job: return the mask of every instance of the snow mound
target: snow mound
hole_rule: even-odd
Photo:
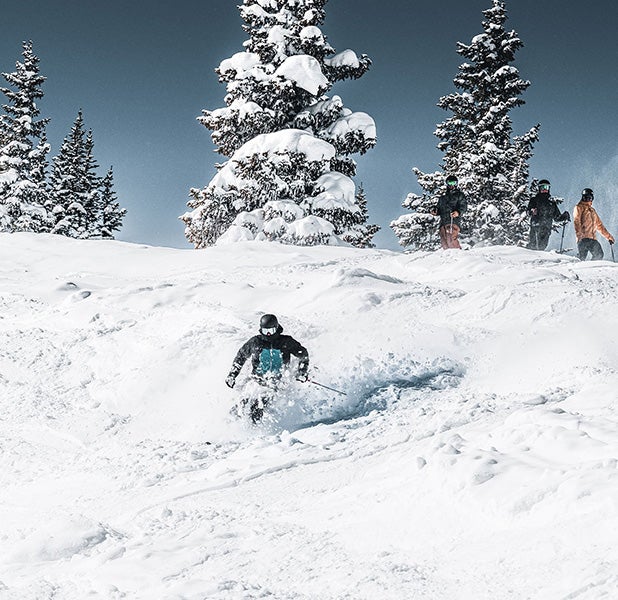
[[[275,74],[283,77],[292,81],[299,87],[316,96],[328,88],[329,82],[322,72],[319,62],[313,57],[306,55],[296,55],[286,58],[280,66],[275,70]]]
[[[0,538],[0,595],[3,599],[164,598],[321,598],[431,599],[524,598],[613,597],[618,577],[615,531],[618,521],[618,426],[615,391],[618,387],[618,267],[610,262],[583,263],[567,256],[515,248],[494,248],[409,254],[341,247],[298,247],[252,241],[194,251],[26,234],[1,234],[3,288],[0,297],[0,434],[3,522]],[[232,391],[223,382],[237,350],[256,330],[261,313],[276,313],[285,330],[309,348],[311,382],[288,381],[257,427],[234,410],[249,379],[246,366]]]

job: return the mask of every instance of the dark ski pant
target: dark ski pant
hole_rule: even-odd
[[[243,408],[248,407],[251,420],[254,424],[260,422],[264,413],[264,409],[272,402],[280,384],[280,377],[273,377],[265,378],[258,374],[252,374],[253,384],[248,392],[250,392],[241,399],[241,404]]]
[[[552,230],[551,221],[549,224],[537,223],[531,224],[530,229],[528,248],[534,250],[546,250]]]
[[[461,249],[461,246],[458,240],[458,238],[460,227],[454,224],[452,225],[440,225],[439,232],[442,249]]]
[[[604,255],[602,248],[600,244],[596,239],[588,238],[584,238],[578,242],[578,246],[579,256],[580,260],[586,260],[588,253],[592,254],[591,255],[591,260],[599,260],[603,259]]]

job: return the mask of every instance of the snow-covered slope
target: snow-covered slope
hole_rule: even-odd
[[[0,596],[2,600],[111,598],[212,600],[271,598],[275,600],[613,598],[618,588],[618,311],[618,267],[611,262],[583,263],[567,256],[509,248],[410,254],[328,247],[300,248],[253,242],[198,251],[165,249],[112,242],[83,242],[56,237],[0,234],[0,507]],[[261,313],[277,313],[286,331],[308,346],[314,380],[347,392],[345,397],[308,383],[291,385],[264,424],[255,428],[229,415],[237,394],[223,384],[237,348],[255,332]]]

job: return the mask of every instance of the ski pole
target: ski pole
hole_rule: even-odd
[[[307,380],[311,383],[318,386],[329,390],[337,393],[341,395],[347,396],[347,393],[338,390],[320,383],[313,380]]]
[[[610,243],[610,247],[612,258],[612,262],[616,262],[615,260],[613,247],[613,243]]]
[[[566,221],[562,226],[562,233],[561,237],[560,248],[559,253],[562,253],[563,249],[563,242],[565,231],[566,225]]]

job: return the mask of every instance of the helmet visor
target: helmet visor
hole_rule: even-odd
[[[539,185],[539,190],[542,191],[549,191],[550,189],[550,184],[546,184],[544,183]]]
[[[262,334],[267,336],[271,336],[275,334],[277,331],[277,327],[272,327],[270,328],[262,328],[261,331]]]

